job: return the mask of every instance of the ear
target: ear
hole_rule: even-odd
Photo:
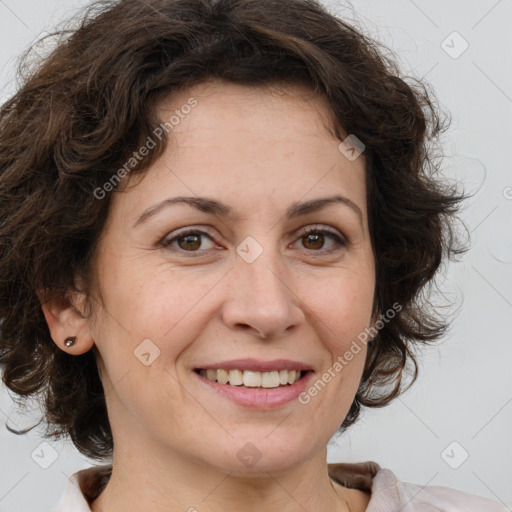
[[[41,302],[41,307],[50,331],[52,339],[59,348],[68,353],[74,355],[80,355],[90,350],[94,345],[94,340],[91,334],[89,319],[74,305],[84,303],[84,295],[76,292],[68,292],[64,294],[45,293],[41,290],[36,292]],[[76,342],[68,348],[65,344],[65,339],[71,336],[76,336]]]

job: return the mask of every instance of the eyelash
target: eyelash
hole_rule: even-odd
[[[328,235],[336,242],[334,248],[326,250],[310,251],[313,252],[327,254],[340,250],[348,245],[347,241],[337,233],[325,228],[319,228],[315,226],[311,226],[301,233],[298,238],[299,239],[306,237],[311,234],[317,234]],[[203,251],[188,251],[178,248],[170,247],[172,243],[189,235],[204,235],[213,242],[213,238],[207,232],[197,229],[191,228],[183,231],[177,234],[173,237],[169,239],[165,239],[160,242],[161,246],[167,249],[193,255],[195,255],[190,257],[199,257]]]

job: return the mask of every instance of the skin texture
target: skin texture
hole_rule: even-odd
[[[160,104],[159,115],[164,120],[193,96],[198,104],[173,130],[165,153],[142,175],[131,175],[125,192],[114,194],[110,212],[95,258],[96,281],[91,299],[93,315],[85,315],[85,296],[70,292],[68,299],[45,304],[43,309],[55,343],[70,354],[82,354],[96,345],[114,439],[114,465],[111,481],[93,505],[94,512],[184,511],[193,507],[201,511],[227,511],[366,510],[368,495],[332,483],[327,475],[326,445],[347,414],[358,387],[366,354],[365,346],[306,406],[295,400],[275,409],[257,410],[238,405],[210,390],[192,370],[217,361],[245,358],[298,360],[313,366],[317,379],[347,350],[360,332],[370,326],[375,284],[375,265],[367,223],[364,154],[351,162],[338,150],[338,142],[327,130],[328,103],[300,86],[248,87],[215,81],[192,87]],[[167,207],[133,227],[143,212],[164,200],[178,196],[206,196],[229,204],[240,217],[233,220],[202,212],[184,204]],[[339,203],[290,221],[284,214],[290,204],[336,194],[344,195],[361,209],[362,219],[349,207]],[[150,365],[144,365],[133,353],[144,339],[150,339],[161,353]],[[250,235],[264,251],[250,264],[237,254],[236,248]],[[349,241],[341,247],[328,234],[318,240],[303,237],[304,229],[316,226],[333,230]],[[242,464],[236,454],[249,442],[256,446],[262,457],[252,468]],[[168,248],[159,244],[188,226],[209,233],[193,240],[175,239]],[[76,334],[76,346],[64,347],[64,338]]]

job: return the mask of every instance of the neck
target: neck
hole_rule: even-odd
[[[351,506],[354,496],[349,490],[331,481],[327,469],[325,451],[309,460],[286,471],[258,473],[251,475],[237,475],[182,458],[177,454],[149,457],[143,453],[134,454],[117,451],[114,456],[112,474],[105,489],[91,506],[92,512],[146,512],[150,507],[153,512],[197,512],[233,512],[241,510],[252,512],[264,510],[270,512],[293,512],[305,510],[327,510],[339,512],[355,511]]]

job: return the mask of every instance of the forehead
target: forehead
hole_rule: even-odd
[[[340,192],[364,210],[365,199],[364,156],[350,162],[338,149],[340,141],[331,133],[331,111],[327,100],[305,87],[293,85],[252,87],[216,81],[197,85],[165,99],[160,104],[157,111],[162,123],[174,117],[174,121],[165,152],[142,176],[136,175],[130,177],[129,194],[133,194],[132,206],[136,208],[173,196],[202,196],[215,197],[231,206],[235,217],[244,218],[254,214],[254,204],[264,202],[268,208],[287,209],[290,204]]]
[[[314,126],[304,127],[304,134],[324,136],[328,133],[333,136],[332,129],[335,123],[330,104],[323,94],[315,93],[311,86],[300,84],[281,83],[260,85],[242,85],[215,79],[179,91],[162,100],[157,107],[158,117],[164,122],[177,113],[193,98],[201,108],[194,108],[190,114],[181,115],[178,124],[172,127],[172,134],[178,134],[194,125],[194,119],[205,130],[213,126],[226,130],[233,125],[234,131],[240,127],[247,129],[252,124],[255,131],[271,119],[270,113],[278,111],[284,124],[291,123],[290,128],[297,130],[298,126],[293,122],[307,119],[311,122],[314,117]],[[271,136],[276,137],[274,132],[268,125],[263,127]],[[189,132],[189,139],[193,134]],[[281,137],[286,134],[281,132]]]

